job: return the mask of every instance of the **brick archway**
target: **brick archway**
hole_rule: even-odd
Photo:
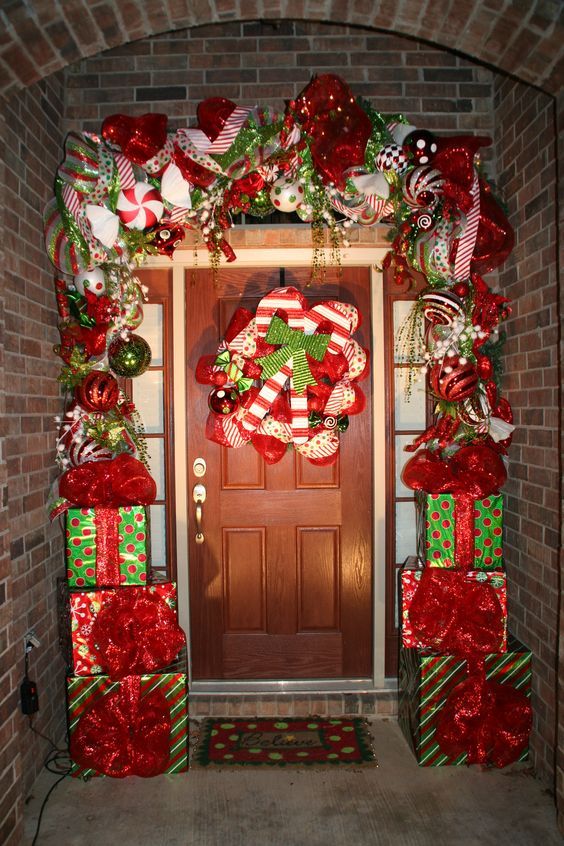
[[[57,4],[43,4],[33,1],[14,4],[0,14],[5,33],[0,48],[0,94],[7,96],[76,61],[132,41],[164,32],[207,24],[249,19],[273,20],[288,19],[341,23],[383,30],[427,41],[437,46],[458,52],[541,88],[549,94],[557,94],[564,78],[564,23],[557,4],[548,4],[542,0],[533,0],[525,12],[512,5],[502,4],[498,10],[489,9],[479,0],[471,0],[463,4],[455,0],[404,0],[403,4],[366,0],[327,0],[323,8],[314,0],[281,0],[281,12],[270,10],[265,0],[239,3],[234,0],[169,0],[148,4],[142,0],[109,0],[94,7],[86,0],[68,0],[62,12]]]

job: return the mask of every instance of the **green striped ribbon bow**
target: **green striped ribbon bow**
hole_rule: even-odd
[[[318,384],[313,376],[306,358],[306,354],[318,361],[323,361],[331,336],[327,334],[306,335],[302,330],[291,329],[281,318],[274,316],[269,326],[265,340],[272,344],[282,344],[281,348],[264,357],[257,359],[257,363],[261,365],[263,370],[262,375],[266,378],[272,378],[287,362],[292,361],[293,372],[292,376],[294,389],[297,394],[302,394],[308,385]]]

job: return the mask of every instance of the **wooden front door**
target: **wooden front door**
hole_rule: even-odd
[[[372,676],[372,468],[371,383],[369,378],[361,383],[368,400],[365,413],[351,417],[348,431],[342,436],[339,462],[330,467],[315,467],[290,449],[280,463],[268,466],[250,444],[237,450],[220,447],[204,438],[210,386],[197,384],[193,375],[200,355],[214,353],[237,306],[254,311],[263,294],[282,283],[303,290],[310,303],[337,298],[356,305],[364,319],[355,337],[364,347],[370,345],[370,274],[368,268],[344,268],[340,280],[336,271],[329,271],[323,284],[307,287],[311,270],[222,268],[215,281],[210,270],[186,270],[189,545],[191,646],[193,679],[243,679],[364,678]],[[191,493],[196,483],[204,483],[206,490],[202,524],[204,543],[196,544],[195,507]],[[196,458],[205,458],[206,474],[198,479],[192,469]]]

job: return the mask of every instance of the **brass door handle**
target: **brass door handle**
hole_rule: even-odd
[[[196,484],[193,489],[193,500],[196,505],[195,515],[196,529],[195,540],[197,544],[203,544],[205,539],[202,530],[203,502],[204,504],[206,497],[206,487],[202,484]]]

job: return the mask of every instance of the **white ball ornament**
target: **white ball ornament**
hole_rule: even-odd
[[[302,204],[304,197],[304,188],[300,183],[287,178],[283,177],[276,180],[273,184],[270,193],[270,198],[273,205],[277,210],[289,213],[297,210]]]
[[[105,293],[106,288],[104,272],[101,268],[97,267],[81,273],[73,277],[74,286],[80,295],[84,296],[85,290],[92,292],[98,297]]]
[[[118,215],[123,225],[130,229],[143,230],[156,225],[163,215],[164,208],[161,196],[157,189],[145,182],[138,182],[132,187],[120,191],[116,207]]]

